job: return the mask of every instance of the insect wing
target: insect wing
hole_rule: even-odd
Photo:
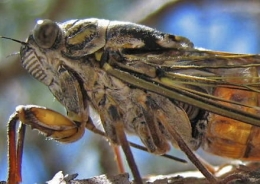
[[[158,53],[150,53],[130,55],[124,55],[124,64],[118,62],[112,59],[110,63],[111,66],[107,72],[116,77],[134,86],[154,92],[167,97],[171,99],[180,101],[219,115],[238,120],[252,125],[259,126],[260,116],[257,115],[259,111],[259,81],[258,72],[260,64],[260,56],[256,55],[236,54],[195,49],[188,47],[185,51],[175,50],[170,50]]]

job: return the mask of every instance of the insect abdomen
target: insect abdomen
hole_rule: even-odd
[[[206,133],[202,145],[205,150],[212,153],[220,156],[244,160],[260,160],[260,128],[235,120],[218,115],[212,113],[209,117],[209,121]],[[241,100],[248,105],[257,106],[259,96],[257,93],[240,90],[229,89],[225,88],[218,88],[215,90],[215,94],[222,97],[228,100],[237,101]],[[239,107],[246,111],[253,113],[257,113],[255,109],[251,109],[248,107]]]

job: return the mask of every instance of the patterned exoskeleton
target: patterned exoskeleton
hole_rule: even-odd
[[[47,86],[56,98],[67,110],[68,118],[44,107],[32,106],[19,106],[9,122],[9,128],[19,119],[23,124],[29,125],[50,137],[61,142],[71,142],[80,139],[86,128],[99,133],[89,117],[89,107],[94,108],[100,116],[107,138],[114,144],[122,145],[136,182],[140,183],[141,179],[125,137],[124,131],[135,134],[139,137],[150,152],[157,154],[165,154],[170,148],[169,142],[183,150],[191,160],[212,183],[217,181],[207,170],[194,155],[191,150],[196,150],[201,146],[206,150],[212,153],[233,158],[255,160],[260,158],[259,133],[259,128],[250,124],[259,125],[260,117],[256,115],[259,111],[259,85],[258,69],[260,62],[260,56],[254,55],[233,54],[196,49],[190,41],[183,37],[166,34],[145,26],[130,23],[97,19],[72,20],[64,23],[58,23],[48,20],[39,20],[32,33],[22,45],[20,53],[23,67],[34,77]],[[9,174],[17,171],[13,168],[17,163],[10,161],[10,169]],[[20,179],[18,175],[16,180],[8,179],[17,183]],[[10,138],[11,143],[16,138]],[[10,128],[10,133],[15,128]]]

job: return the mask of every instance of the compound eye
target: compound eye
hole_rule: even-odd
[[[37,21],[37,23],[33,31],[33,37],[35,41],[39,47],[47,49],[52,47],[54,44],[58,36],[60,29],[58,25],[54,22],[46,19],[47,20],[41,20]]]

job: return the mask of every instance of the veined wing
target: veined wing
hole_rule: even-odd
[[[260,86],[259,79],[260,55],[236,54],[195,49],[191,48],[189,49],[184,49],[168,50],[157,52],[135,53],[132,51],[123,55],[124,59],[118,62],[120,60],[111,58],[109,62],[104,65],[104,69],[110,74],[136,87],[151,91],[175,100],[195,106],[210,112],[260,127],[260,116],[257,115],[260,110],[259,104],[260,98]],[[235,97],[241,99],[237,100],[227,99],[216,92],[219,87],[230,93],[235,90],[245,91],[247,95]],[[249,98],[251,102],[247,102]]]

